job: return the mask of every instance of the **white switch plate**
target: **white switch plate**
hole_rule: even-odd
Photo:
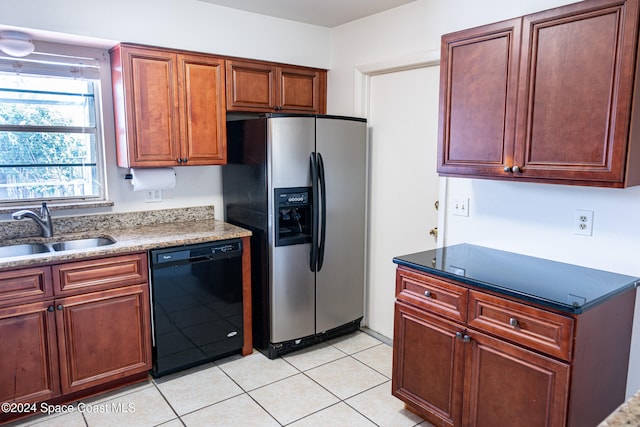
[[[453,215],[463,216],[468,217],[469,215],[469,199],[467,198],[455,198],[453,201]]]
[[[589,210],[576,209],[574,216],[574,234],[581,235],[592,236],[593,228],[593,221],[594,211]]]
[[[163,200],[162,195],[162,190],[148,190],[146,191],[145,192],[145,202],[160,202]]]

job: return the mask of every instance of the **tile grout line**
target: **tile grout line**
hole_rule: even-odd
[[[305,371],[299,371],[313,382],[319,386],[330,394],[338,399],[338,402],[318,410],[312,413],[291,422],[296,422],[317,413],[327,409],[340,403],[343,403],[371,422],[376,426],[380,426],[370,419],[355,408],[348,404],[346,400],[354,397],[373,389],[374,388],[391,381],[384,375],[355,358],[350,354],[345,353],[347,357],[341,357],[330,362],[325,363],[309,369]],[[385,381],[361,391],[344,399],[336,395],[313,378],[306,374],[306,372],[339,360],[346,359],[344,358],[348,357],[382,375],[385,379]],[[361,350],[366,352],[367,349]],[[369,348],[376,347],[373,346]]]
[[[301,372],[303,374],[312,381],[317,384],[339,400],[338,402],[316,411],[290,423],[291,424],[311,416],[312,415],[325,410],[333,406],[343,403],[370,422],[375,426],[380,427],[377,423],[348,403],[347,400],[353,398],[391,381],[391,379],[384,374],[373,367],[358,359],[354,355],[367,351],[384,344],[384,342],[380,342],[380,343],[352,353],[348,353],[332,344],[329,344],[346,355],[346,356],[313,367]],[[368,388],[344,399],[337,396],[325,387],[306,374],[306,372],[314,369],[345,358],[345,357],[349,357],[359,363],[384,377],[385,381]],[[418,423],[414,426],[417,426],[421,423]]]
[[[284,425],[284,426],[288,426],[295,423],[305,419],[330,408],[338,405],[341,403],[347,403],[339,399],[339,401],[332,404],[323,408],[317,410],[317,411],[313,412],[295,420],[291,421],[291,422]],[[378,425],[374,423],[374,425],[376,425],[377,426]]]
[[[271,417],[278,425],[282,426],[282,424],[265,408],[251,396],[249,391],[244,388],[239,384],[225,371],[216,364],[217,367],[232,381],[244,392],[239,395],[245,394]],[[272,384],[282,380],[279,380],[269,383],[269,385]],[[253,390],[256,390],[265,386],[260,386]],[[283,379],[288,378],[298,374],[294,374],[294,375],[283,378]],[[219,401],[215,404],[220,403]],[[230,398],[225,400],[232,399]]]
[[[158,386],[154,379],[151,379],[151,382],[161,396],[176,416],[177,418],[183,426],[186,426],[181,417],[177,412],[176,410],[171,404],[160,388]],[[161,425],[167,422],[172,421],[170,420],[166,420],[166,421],[157,425]]]
[[[326,362],[303,371],[299,369],[294,365],[283,357],[279,356],[306,377],[326,391],[330,394],[338,399],[338,402],[320,409],[301,418],[297,419],[285,425],[290,425],[341,403],[343,403],[377,427],[381,427],[378,424],[349,404],[346,400],[354,397],[371,390],[374,388],[391,381],[387,376],[374,368],[354,357],[353,355],[367,351],[384,344],[386,344],[375,337],[372,337],[379,341],[379,343],[352,353],[348,353],[328,341],[327,344],[344,354],[345,356]],[[363,365],[384,377],[386,381],[359,392],[353,395],[343,399],[336,395],[324,386],[308,375],[307,372],[322,366],[347,358],[348,357]]]

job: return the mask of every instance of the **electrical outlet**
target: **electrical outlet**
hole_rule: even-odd
[[[457,198],[453,200],[453,215],[463,216],[468,217],[469,215],[469,199],[467,198]]]
[[[593,228],[593,221],[594,211],[577,209],[574,215],[574,234],[581,235],[592,236]]]
[[[148,190],[146,191],[145,192],[145,202],[160,202],[163,200],[162,197],[162,190]]]

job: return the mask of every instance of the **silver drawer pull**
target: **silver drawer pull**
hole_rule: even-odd
[[[464,335],[462,332],[456,332],[456,339],[457,339],[465,343],[467,343],[471,341],[471,337],[465,333]]]
[[[424,291],[424,296],[428,298],[432,298],[433,297],[430,291]]]
[[[509,321],[510,326],[514,327],[515,328],[519,327],[519,323],[517,319],[515,318],[510,318]]]

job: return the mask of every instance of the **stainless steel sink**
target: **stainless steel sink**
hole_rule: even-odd
[[[113,238],[106,236],[97,237],[67,240],[57,242],[39,243],[20,243],[4,246],[0,246],[0,258],[38,254],[52,252],[57,252],[70,250],[89,249],[113,244],[117,242]]]
[[[20,256],[36,254],[50,252],[51,250],[47,245],[38,243],[29,243],[25,244],[20,244],[5,246],[0,247],[0,257],[5,257]]]
[[[74,250],[81,249],[87,249],[109,245],[116,243],[115,240],[109,237],[100,237],[96,238],[88,238],[65,241],[50,244],[54,251]]]

